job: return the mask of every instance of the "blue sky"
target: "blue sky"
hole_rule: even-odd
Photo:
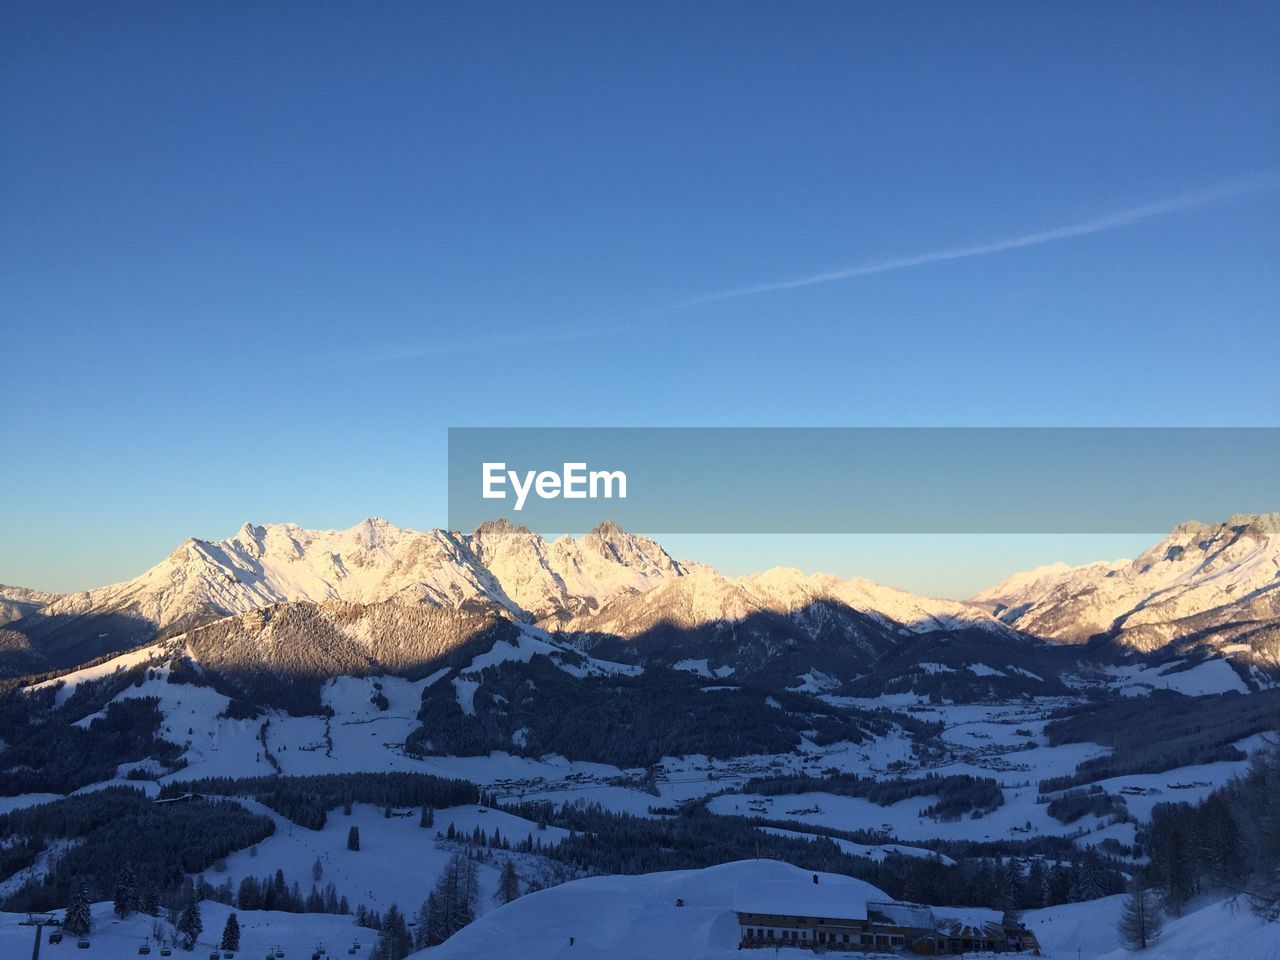
[[[373,513],[418,529],[444,523],[445,428],[456,425],[1275,425],[1279,383],[1280,247],[1280,10],[1273,4],[482,4],[8,4],[0,14],[0,108],[7,120],[0,167],[0,330],[6,361],[0,413],[8,453],[0,485],[0,580],[70,590],[136,574],[187,536],[224,537],[247,519],[343,527]],[[672,545],[737,573],[779,561],[954,595],[1027,563],[1132,553],[1137,541],[679,538]],[[792,280],[853,272],[844,278],[791,287]]]

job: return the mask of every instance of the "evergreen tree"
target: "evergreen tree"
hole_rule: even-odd
[[[86,936],[92,929],[92,920],[89,896],[87,887],[82,881],[77,883],[74,893],[64,915],[63,930],[75,936]]]
[[[377,960],[402,960],[415,948],[404,917],[397,905],[393,903],[388,909],[382,920],[382,927],[375,953]]]
[[[500,876],[496,897],[499,903],[505,904],[510,903],[520,896],[519,879],[512,861],[509,857],[504,863]]]
[[[360,851],[360,837],[358,827],[353,825],[349,828],[347,843],[347,849],[351,851]]]
[[[1011,857],[1004,864],[1001,877],[998,899],[998,906],[1007,913],[1018,914],[1022,907],[1023,895],[1023,880],[1020,867],[1015,859]]]
[[[456,853],[449,862],[423,908],[427,916],[426,932],[424,938],[428,947],[442,942],[474,920],[478,903],[479,887],[476,864],[471,858],[461,853]]]
[[[199,903],[194,894],[188,901],[177,924],[177,931],[182,934],[183,948],[189,951],[193,950],[197,940],[203,929],[203,925],[199,909]]]
[[[1079,899],[1083,901],[1098,899],[1107,894],[1107,877],[1101,858],[1094,848],[1090,847],[1084,855],[1079,872],[1078,887]]]
[[[236,906],[241,910],[257,910],[261,908],[262,896],[257,879],[251,876],[246,876],[241,882],[237,891]]]
[[[417,928],[414,934],[414,945],[416,949],[421,949],[431,945],[431,926],[433,917],[437,911],[434,892],[431,892],[420,907],[417,918]]]
[[[423,805],[420,820],[420,826],[427,828],[434,826],[434,809],[429,805]]]
[[[125,864],[118,874],[113,892],[114,910],[117,916],[122,919],[126,918],[137,908],[136,885],[136,880],[133,869],[129,864]]]
[[[232,912],[227,919],[221,939],[220,948],[225,951],[235,951],[239,950],[240,942],[240,930],[236,914]]]
[[[1125,903],[1119,926],[1119,934],[1122,944],[1130,950],[1145,950],[1157,941],[1161,930],[1162,922],[1160,910],[1155,898],[1148,889],[1135,885]]]
[[[156,917],[160,915],[160,900],[158,890],[154,887],[149,887],[142,900],[141,910],[149,916]]]
[[[1037,857],[1031,861],[1026,882],[1027,900],[1032,909],[1049,906],[1048,896],[1050,892],[1047,874],[1045,870],[1043,861]]]

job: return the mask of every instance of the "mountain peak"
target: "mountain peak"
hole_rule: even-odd
[[[623,529],[616,521],[610,519],[606,519],[597,524],[589,533],[603,539],[611,539],[629,536],[628,532]]]
[[[1272,619],[1280,594],[1280,514],[1238,514],[1217,523],[1185,521],[1134,560],[1037,570],[1015,575],[973,599],[991,605],[999,618],[1023,631],[1044,638],[1078,643],[1101,636],[1138,651],[1221,648],[1262,650],[1273,641],[1257,625]]]
[[[476,527],[471,536],[475,538],[483,538],[489,536],[518,535],[530,535],[531,531],[523,525],[514,523],[504,517],[491,520],[486,520]]]
[[[1280,512],[1270,512],[1272,513],[1248,514],[1235,514],[1228,518],[1226,525],[1234,529],[1244,529],[1264,535],[1273,535],[1280,534]]]

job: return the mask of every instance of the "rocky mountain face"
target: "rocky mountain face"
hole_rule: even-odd
[[[1280,513],[1231,516],[1224,524],[1184,523],[1136,559],[1074,567],[1059,565],[1016,575],[972,598],[1005,623],[1024,633],[1065,643],[1082,643],[1095,639],[1144,653],[1203,650],[1228,653],[1265,667],[1280,665]]]
[[[22,618],[38,611],[59,598],[59,594],[16,586],[0,584],[0,626]]]

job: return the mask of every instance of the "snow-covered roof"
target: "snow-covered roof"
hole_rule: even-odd
[[[828,874],[822,874],[820,883],[814,885],[811,881],[773,881],[756,883],[737,889],[734,906],[737,911],[750,913],[857,920],[865,920],[867,916],[867,902],[884,900],[884,893],[869,883],[851,878],[838,878]]]

